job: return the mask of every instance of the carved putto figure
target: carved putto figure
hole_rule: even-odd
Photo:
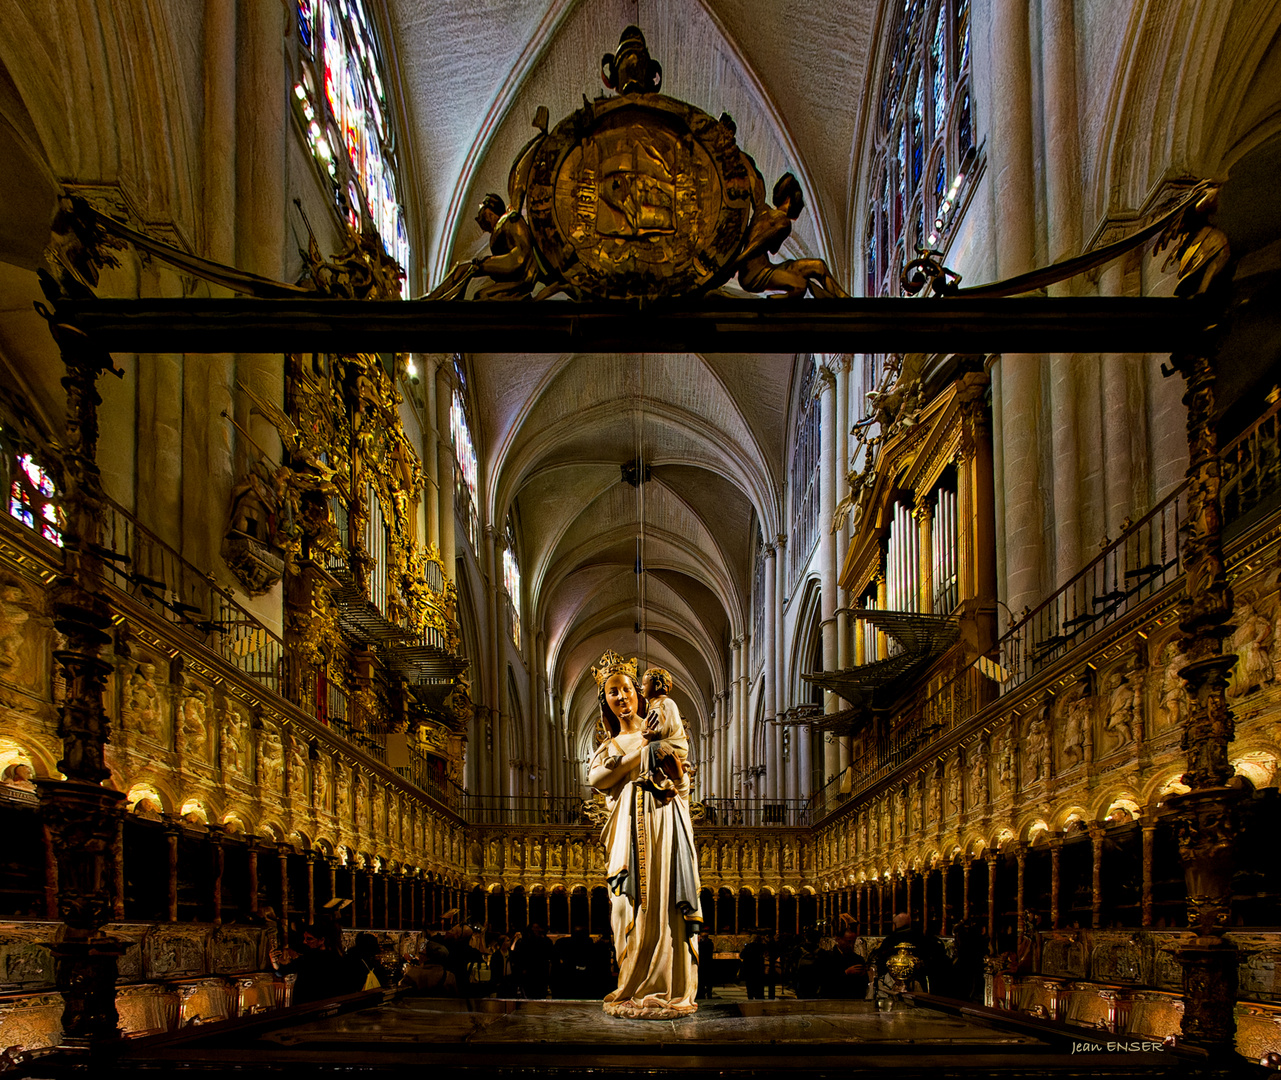
[[[1117,749],[1132,741],[1137,694],[1137,688],[1130,683],[1127,672],[1115,672],[1109,678],[1110,693],[1107,718],[1105,727],[1112,740],[1112,749]]]
[[[508,207],[500,195],[491,192],[483,198],[474,221],[488,235],[491,255],[474,258],[470,263],[461,263],[453,267],[442,282],[427,298],[435,300],[461,299],[468,283],[475,276],[488,277],[491,283],[480,288],[474,298],[480,300],[515,300],[529,297],[539,277],[539,268],[535,252],[534,237],[518,206]]]
[[[141,661],[130,676],[126,689],[126,715],[141,733],[156,741],[161,741],[163,723],[161,714],[159,694],[154,679],[156,668],[154,664]]]
[[[1229,685],[1226,692],[1229,697],[1241,697],[1274,680],[1275,673],[1270,651],[1273,635],[1273,624],[1257,610],[1251,597],[1243,597],[1238,603],[1233,618],[1236,629],[1225,644],[1226,650],[1235,651],[1239,660],[1231,672]]]
[[[818,297],[843,297],[848,296],[836,282],[825,262],[820,259],[796,259],[773,263],[768,256],[778,252],[791,233],[793,224],[805,207],[800,184],[789,171],[776,182],[772,195],[773,207],[765,203],[762,190],[753,191],[754,211],[747,238],[738,259],[738,280],[743,289],[749,292],[779,293],[786,297],[801,297],[808,291]],[[760,184],[759,173],[753,179]]]

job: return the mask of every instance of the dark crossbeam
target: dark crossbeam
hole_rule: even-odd
[[[111,352],[503,352],[741,352],[761,354],[802,352],[1165,352],[1184,348],[1213,322],[1217,313],[1198,298],[1130,297],[737,300],[715,297],[685,306],[595,302],[387,302],[292,299],[96,299],[59,302],[56,318],[85,332],[96,345]]]

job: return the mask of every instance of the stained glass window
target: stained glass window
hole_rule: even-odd
[[[516,549],[516,541],[514,524],[509,514],[505,532],[506,545],[503,552],[503,579],[509,602],[512,639],[518,650],[521,646],[520,604],[521,600],[521,577]]]
[[[821,409],[818,394],[820,387],[817,367],[811,356],[808,370],[804,379],[797,427],[789,472],[789,485],[791,489],[791,536],[788,543],[789,561],[789,586],[795,586],[818,540],[820,449],[822,444]]]
[[[65,523],[63,512],[57,501],[58,491],[52,479],[30,454],[21,453],[16,455],[10,490],[10,515],[38,533],[51,543],[59,547],[63,546],[63,534]]]
[[[888,43],[882,66],[880,98],[875,115],[879,118],[878,146],[872,161],[871,212],[864,238],[868,264],[867,295],[896,295],[899,291],[898,270],[917,255],[916,247],[944,248],[954,227],[957,205],[974,165],[974,137],[970,93],[969,0],[902,0]],[[893,198],[884,199],[881,177],[887,177]]]
[[[473,548],[477,548],[479,531],[477,510],[478,504],[478,462],[468,423],[463,399],[459,391],[455,390],[451,405],[450,416],[452,445],[456,462],[455,498],[468,529],[468,535]]]
[[[388,108],[381,71],[381,53],[363,0],[296,0],[298,57],[294,96],[295,113],[317,163],[330,182],[339,212],[358,232],[365,216],[379,235],[387,253],[408,272],[410,253],[402,203],[399,197],[393,126],[388,121]],[[402,284],[402,296],[409,296],[408,276]]]

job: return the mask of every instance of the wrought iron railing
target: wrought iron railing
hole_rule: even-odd
[[[316,670],[291,671],[283,641],[207,574],[200,571],[120,505],[108,500],[108,520],[102,547],[114,557],[103,559],[108,581],[261,685],[302,709],[351,746],[394,771],[440,803],[456,811],[461,803],[461,791],[422,750],[409,747],[409,766],[388,766],[386,734],[370,730],[372,718],[364,715],[338,683],[318,680]]]
[[[1117,540],[1104,545],[1099,555],[1043,602],[1013,623],[999,642],[999,661],[1008,678],[1003,679],[1004,692],[1017,687],[1101,630],[1130,614],[1140,605],[1175,581],[1182,573],[1182,552],[1187,514],[1187,485],[1186,480],[1136,523],[1128,527]]]
[[[104,558],[106,580],[206,647],[262,686],[286,697],[285,672],[286,655],[283,641],[214,580],[212,575],[201,571],[114,501],[106,499],[107,517],[102,546],[114,557]]]

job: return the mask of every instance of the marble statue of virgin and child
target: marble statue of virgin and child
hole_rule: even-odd
[[[671,675],[654,667],[638,680],[636,664],[608,651],[593,671],[598,685],[602,718],[611,735],[596,749],[589,764],[588,785],[604,793],[608,816],[602,832],[611,898],[611,924],[619,974],[618,988],[605,997],[604,1010],[613,1016],[641,1019],[669,1019],[696,1012],[698,936],[702,921],[699,900],[700,883],[689,808],[688,740],[677,707],[670,697]]]

